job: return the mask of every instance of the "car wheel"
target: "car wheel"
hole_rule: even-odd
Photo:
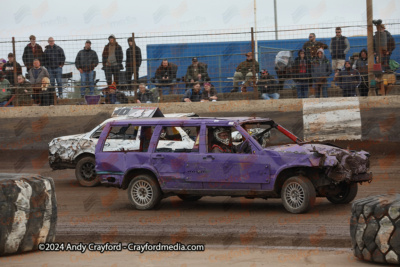
[[[287,211],[297,214],[306,212],[315,204],[316,193],[313,185],[309,179],[305,177],[299,176],[295,176],[297,177],[292,177],[286,180],[282,187],[281,196],[283,204]]]
[[[178,194],[180,195],[177,195],[180,199],[184,201],[193,202],[201,199],[202,197],[203,196],[188,195],[184,195]]]
[[[92,156],[85,156],[79,160],[76,166],[75,173],[77,179],[79,183],[83,186],[88,187],[92,187],[98,185],[100,182],[96,173],[95,168],[95,158]]]
[[[160,187],[156,179],[148,175],[143,174],[137,176],[132,179],[129,185],[128,190],[128,196],[131,203],[136,209],[143,210],[149,210],[155,207],[161,201],[162,195]]]
[[[339,184],[341,190],[337,195],[328,197],[327,198],[331,203],[336,204],[345,204],[349,203],[354,200],[357,194],[358,190],[358,185],[359,184],[355,183],[350,184],[346,183]]]
[[[386,264],[400,264],[400,194],[393,194],[389,195],[379,195],[357,200],[352,203],[352,215],[350,221],[350,231],[353,253],[358,259],[368,261]]]

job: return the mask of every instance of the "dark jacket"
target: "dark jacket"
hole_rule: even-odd
[[[120,69],[123,69],[122,60],[123,62],[123,52],[121,46],[116,42],[115,54],[116,60],[118,64]],[[103,50],[102,57],[103,68],[102,69],[105,67],[109,56],[109,48],[110,44],[108,43],[104,48]]]
[[[236,69],[237,72],[241,72],[243,75],[245,77],[247,73],[252,71],[253,65],[253,61],[255,61],[255,72],[258,73],[259,71],[259,63],[253,59],[251,60],[247,60],[240,63]]]
[[[210,99],[210,97],[218,95],[217,94],[215,87],[212,85],[209,92],[205,90],[202,90],[201,99],[202,100],[207,100],[212,101],[212,99]]]
[[[269,74],[265,77],[260,77],[260,78],[257,84],[259,92],[262,94],[266,93],[268,94],[272,94],[277,93],[278,88],[277,83],[274,76]]]
[[[32,92],[32,88],[31,83],[25,80],[23,83],[18,83],[15,88],[15,92],[14,92],[16,97],[15,98],[13,101],[14,105],[19,106],[27,105],[31,104],[31,100],[32,100],[31,96]],[[27,93],[24,91],[27,90]]]
[[[349,69],[351,70],[344,70],[340,71],[337,77],[335,77],[335,80],[339,87],[344,90],[354,92],[355,95],[355,90],[357,86],[360,82],[360,78],[359,74],[357,70]]]
[[[324,55],[322,59],[316,58],[312,60],[311,65],[311,73],[313,78],[318,80],[320,81],[325,79],[332,74],[332,71],[331,64],[328,59],[327,59]]]
[[[75,65],[78,70],[81,69],[85,72],[89,72],[94,70],[98,64],[99,62],[98,56],[96,52],[94,50],[90,49],[86,50],[85,47],[83,50],[79,51],[75,60]]]
[[[347,37],[343,36],[339,36],[341,37],[333,37],[331,40],[329,49],[333,60],[334,58],[335,60],[340,59],[344,60],[348,51],[350,50],[350,45],[348,40]]]
[[[328,47],[327,45],[321,42],[315,41],[316,42],[306,41],[308,42],[304,43],[303,48],[305,51],[305,57],[310,60],[311,59],[317,56],[317,53],[318,49],[322,48],[323,49],[327,49]]]
[[[145,103],[149,101],[153,103],[154,103],[154,97],[152,93],[151,91],[150,93],[150,91],[146,89],[145,93],[143,93],[139,91],[137,95],[137,99],[140,100],[141,103]]]
[[[126,51],[126,70],[131,69],[129,70],[133,70],[133,50],[131,45]],[[135,46],[135,47],[136,67],[138,68],[141,66],[142,62],[142,58],[141,49],[137,46]]]
[[[7,62],[4,66],[3,64],[3,72],[6,77],[6,78],[10,83],[10,84],[14,85],[14,63]],[[22,70],[21,66],[17,61],[16,63],[16,69],[17,75],[18,75],[22,74]]]
[[[164,68],[162,65],[162,61],[160,65],[157,69],[155,74],[155,78],[158,79],[162,79],[162,77],[169,77],[169,79],[176,79],[176,78],[178,67],[176,64],[169,62],[168,61],[168,66]]]
[[[391,54],[395,48],[396,47],[394,38],[392,36],[386,29],[384,32],[375,32],[374,39],[374,52],[377,53],[378,53],[378,48],[381,47],[383,48],[381,49],[387,51]],[[386,36],[382,35],[386,32]]]
[[[197,93],[194,92],[192,88],[191,88],[187,90],[186,91],[183,97],[183,102],[185,98],[189,98],[192,102],[200,102],[200,101],[202,98],[202,92],[203,94],[202,90],[201,90]]]
[[[300,56],[298,56],[294,61],[292,68],[292,75],[295,80],[295,82],[308,82],[308,80],[303,78],[307,78],[311,77],[311,64],[309,60],[305,57],[302,61],[300,58]],[[302,78],[304,79],[299,79]]]
[[[32,46],[30,42],[24,49],[23,55],[22,57],[24,65],[29,69],[33,67],[33,60],[35,59],[39,59],[43,66],[43,50],[41,46],[36,43],[35,46],[35,53],[33,53]]]
[[[209,79],[206,67],[203,63],[202,65],[199,61],[197,68],[198,68],[198,74],[201,74],[203,82],[204,81],[208,81]],[[190,81],[192,79],[196,81],[198,81],[198,79],[194,72],[195,68],[193,65],[189,65],[191,66],[188,66],[186,76],[185,75],[186,81]]]
[[[44,52],[44,62],[42,65],[46,67],[48,69],[52,69],[64,66],[66,57],[65,56],[63,49],[59,46],[55,44],[52,46],[48,45],[44,48],[46,48]]]
[[[356,68],[362,76],[363,75],[367,75],[368,73],[368,54],[366,49],[362,49],[360,53],[359,59],[357,60],[355,64]],[[361,58],[361,52],[365,52],[367,56],[365,59]]]

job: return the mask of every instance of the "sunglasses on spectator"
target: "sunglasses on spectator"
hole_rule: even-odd
[[[341,33],[341,31],[336,31],[336,33]]]
[[[313,38],[313,36],[309,36],[309,38]]]

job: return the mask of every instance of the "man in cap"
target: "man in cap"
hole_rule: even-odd
[[[249,79],[253,77],[253,72],[258,74],[259,70],[259,63],[254,59],[253,58],[253,54],[252,52],[248,52],[247,54],[246,52],[246,60],[240,63],[236,69],[236,72],[234,73],[233,82],[233,88],[230,92],[237,92],[238,90],[238,82],[245,80],[245,84],[242,88],[246,88],[246,84],[247,84]],[[253,69],[253,65],[255,65],[255,69]],[[242,91],[246,91],[244,90],[242,89]]]
[[[14,80],[14,57],[13,53],[9,53],[8,56],[8,61],[3,67],[3,71],[6,77],[6,78],[10,83],[10,84],[14,86],[15,85]],[[16,64],[16,72],[17,76],[22,74],[22,70],[21,66],[17,61]]]
[[[57,81],[58,91],[59,98],[62,98],[62,94],[63,90],[62,85],[62,69],[65,63],[66,58],[63,50],[60,46],[56,45],[53,37],[49,37],[48,40],[49,45],[45,46],[44,57],[44,65],[48,71],[50,76],[50,80],[51,88],[49,88],[50,93],[55,90],[55,81]]]
[[[75,67],[79,70],[81,78],[81,97],[84,97],[86,87],[89,85],[90,95],[94,95],[94,70],[99,62],[98,56],[96,52],[91,49],[91,41],[87,40],[84,47],[77,55],[75,62]]]
[[[102,55],[103,69],[105,72],[106,79],[109,86],[113,84],[113,78],[117,87],[118,85],[120,70],[124,68],[122,64],[123,58],[123,52],[121,46],[117,43],[114,35],[110,35],[108,39],[109,43],[105,46]]]
[[[192,64],[188,66],[186,76],[186,81],[189,82],[189,86],[191,86],[194,82],[198,81],[201,82],[205,81],[209,81],[209,79],[206,67],[205,68],[205,64],[201,64],[200,61],[199,63],[197,57],[193,57],[192,60]]]
[[[350,44],[347,38],[348,37],[342,36],[342,32],[341,27],[336,27],[336,36],[332,38],[330,43],[329,48],[332,58],[332,68],[333,70],[342,69],[344,66],[346,55],[350,49]]]
[[[305,42],[303,46],[303,48],[305,51],[306,59],[310,61],[315,58],[317,57],[317,51],[320,49],[327,49],[328,47],[327,45],[321,42],[317,41],[316,42],[316,37],[315,33],[310,33],[309,36],[309,41]]]
[[[40,45],[36,43],[36,37],[33,35],[29,36],[30,42],[24,49],[23,56],[22,55],[23,62],[26,68],[27,68],[27,73],[33,67],[33,63],[34,59],[39,59],[37,60],[42,61],[43,54],[43,50],[41,46]]]

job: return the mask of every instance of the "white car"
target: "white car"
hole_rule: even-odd
[[[75,174],[78,181],[82,186],[96,186],[99,182],[95,170],[95,147],[99,137],[105,125],[110,121],[123,120],[135,118],[160,117],[192,117],[197,115],[193,113],[184,113],[164,114],[157,108],[127,107],[115,109],[111,118],[104,121],[89,132],[82,134],[71,135],[54,138],[49,144],[49,162],[50,166],[53,170],[70,168],[75,170]],[[135,132],[127,133],[125,129],[120,129],[119,132],[114,133],[115,139],[111,139],[104,145],[108,151],[122,151],[125,149],[139,149],[139,143],[135,137],[140,134],[140,126]],[[166,149],[172,148],[179,149],[191,148],[196,140],[179,127],[175,127],[175,133],[165,133],[166,137],[175,134],[179,135],[179,141],[172,141],[164,140],[159,145]]]

